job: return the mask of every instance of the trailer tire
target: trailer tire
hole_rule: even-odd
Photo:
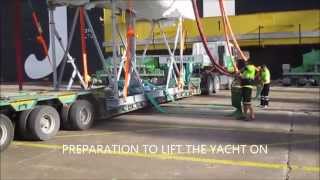
[[[201,78],[200,88],[201,90],[201,95],[208,95],[207,84],[207,78]]]
[[[220,89],[220,80],[218,76],[213,76],[213,89],[212,93],[218,93]]]
[[[282,85],[285,86],[291,86],[291,78],[286,77],[282,79]]]
[[[2,114],[0,114],[0,152],[1,152],[8,148],[8,147],[12,141],[14,137],[14,128],[11,120],[6,115]]]
[[[319,84],[319,80],[315,79],[312,79],[311,81],[311,85],[314,86],[318,86]]]
[[[305,86],[307,83],[308,82],[306,78],[299,78],[297,82],[297,85],[300,86]]]
[[[226,86],[226,90],[231,90],[232,86],[233,80],[232,78],[228,78],[228,84]]]
[[[67,105],[69,106],[63,106],[60,113],[61,119],[61,123],[60,128],[64,130],[68,130],[71,129],[70,124],[69,117],[70,107],[72,106]]]
[[[77,130],[84,130],[88,129],[92,126],[94,119],[94,110],[92,104],[86,100],[76,100],[71,106],[69,114],[69,121],[72,129]]]
[[[44,105],[40,106],[39,106],[31,112],[29,118],[28,117],[28,122],[31,133],[32,139],[36,140],[40,140],[45,141],[43,140],[48,140],[55,136],[59,130],[60,126],[60,118],[59,114],[56,109],[50,106]]]
[[[207,94],[209,95],[213,95],[214,93],[214,80],[212,76],[208,76],[207,81]]]
[[[16,133],[18,138],[21,139],[29,139],[30,137],[30,130],[28,128],[28,119],[30,115],[30,113],[35,109],[31,109],[23,111],[22,111],[19,116],[18,121],[16,125]]]

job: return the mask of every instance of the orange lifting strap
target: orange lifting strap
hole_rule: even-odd
[[[50,58],[48,54],[48,47],[46,41],[44,37],[42,28],[40,22],[36,13],[34,9],[33,8],[32,4],[30,0],[28,0],[28,4],[30,9],[31,9],[32,13],[32,20],[34,25],[36,29],[38,34],[36,38],[37,42],[38,43],[40,44],[44,53],[46,57],[48,57],[49,62],[51,65],[51,61]]]
[[[131,64],[132,58],[133,56],[131,51],[132,47],[132,46],[131,42],[135,35],[135,31],[131,24],[128,26],[127,33],[127,41],[126,58],[124,71],[125,79],[123,91],[123,95],[125,99],[128,95],[128,89],[130,81],[131,72],[131,68],[132,62]],[[132,0],[129,0],[128,3],[128,8],[130,12],[130,17],[132,14]]]
[[[131,69],[131,65],[132,57],[131,48],[132,44],[131,43],[131,39],[134,38],[135,34],[133,27],[131,25],[128,27],[127,34],[127,44],[126,57],[124,73],[125,75],[125,80],[123,92],[123,96],[126,97],[127,97],[128,93],[129,81],[130,81]]]
[[[86,39],[85,28],[84,11],[85,11],[84,7],[81,7],[80,10],[79,14],[80,28],[81,47],[82,54],[83,72],[84,80],[86,84],[87,86],[89,82],[88,68],[87,61],[87,56]]]
[[[232,52],[230,42],[229,36],[230,30],[231,29],[227,28],[226,15],[226,13],[223,7],[223,0],[219,0],[219,4],[221,16],[222,17],[223,25],[225,40],[226,40],[229,54],[232,55]],[[238,72],[238,69],[236,64],[233,58],[232,60],[232,64],[234,68],[235,72]]]
[[[248,59],[244,54],[241,49],[238,43],[232,30],[228,16],[226,14],[224,5],[223,0],[219,0],[220,9],[222,17],[224,20],[224,27],[226,24],[227,28],[227,31],[225,27],[225,31],[226,31],[230,34],[233,41],[235,45],[237,50],[240,54],[241,58],[245,60],[249,60]]]

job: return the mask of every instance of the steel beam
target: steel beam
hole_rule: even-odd
[[[54,31],[55,31],[54,12],[54,8],[53,7],[49,7],[49,16],[50,22],[49,20],[50,27],[49,25],[50,31],[50,38],[52,53],[52,61],[53,79],[53,86],[54,90],[58,90],[57,74],[56,59],[56,48],[55,39],[55,35]]]

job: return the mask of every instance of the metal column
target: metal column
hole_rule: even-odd
[[[22,61],[22,41],[21,43],[22,37],[22,32],[21,25],[22,27],[21,14],[21,3],[19,0],[15,0],[14,2],[15,16],[15,26],[14,24],[15,29],[14,34],[15,44],[16,62],[17,79],[19,87],[19,90],[23,90],[23,69],[21,59]]]
[[[57,76],[56,63],[56,54],[55,37],[55,29],[54,14],[54,10],[55,8],[51,6],[50,8],[49,6],[49,16],[50,22],[49,20],[50,28],[50,38],[52,53],[52,61],[53,79],[53,88],[56,90],[58,90]]]
[[[143,61],[146,55],[149,45],[152,41],[152,36],[154,31],[155,25],[155,24],[152,20],[152,24],[151,29],[149,33],[149,35],[147,39],[147,43],[145,45],[144,50],[142,56],[142,61]]]
[[[79,16],[79,14],[80,8],[78,7],[75,13],[71,29],[68,40],[67,47],[65,51],[65,53],[62,60],[62,64],[61,69],[59,74],[58,87],[59,89],[60,84],[61,84],[65,68],[66,62],[67,64],[67,59],[69,52],[73,39],[76,26]]]
[[[175,61],[174,52],[172,52],[169,44],[165,34],[161,26],[160,22],[158,22],[158,26],[163,36],[164,41],[170,56],[170,64],[167,78],[166,87],[166,91],[169,87],[169,85],[171,78],[171,77],[173,73],[176,83],[178,83],[177,79],[176,74],[174,71],[175,68],[178,74],[180,74],[179,70]],[[179,29],[177,29],[177,34],[179,33]],[[175,47],[177,42],[178,41],[175,41]]]
[[[55,29],[55,35],[58,40],[59,44],[62,50],[63,49],[67,55],[68,60],[67,62],[71,64],[73,68],[74,72],[73,70],[72,76],[68,84],[67,89],[68,90],[70,90],[74,80],[75,76],[77,75],[80,81],[80,82],[85,89],[86,89],[86,84],[83,79],[79,71],[74,62],[74,58],[70,55],[68,51],[66,51],[62,42],[61,36],[59,34],[56,28]],[[58,80],[58,88],[59,90],[60,83]],[[60,75],[59,78],[63,76],[61,75]]]
[[[301,24],[299,24],[299,45],[301,45],[302,41],[301,33],[302,34],[301,28]]]
[[[97,49],[98,54],[104,70],[106,71],[107,68],[106,67],[105,59],[102,51],[100,46],[96,35],[92,25],[89,17],[86,10],[82,11],[84,12],[85,19],[90,30],[92,34],[94,43]]]
[[[258,27],[258,44],[260,48],[261,46],[261,29],[264,27],[260,25]]]
[[[179,31],[180,41],[180,66],[179,70],[180,68],[179,79],[179,88],[183,88],[184,80],[183,76],[184,74],[183,57],[184,44],[183,29],[183,19],[181,16],[179,19],[180,33]]]
[[[113,55],[113,59],[112,63],[114,68],[113,71],[114,75],[113,80],[113,92],[114,98],[118,98],[119,95],[118,90],[118,82],[116,78],[117,78],[117,69],[116,64],[117,56],[116,33],[117,29],[116,31],[116,0],[111,0],[112,14],[112,45]]]

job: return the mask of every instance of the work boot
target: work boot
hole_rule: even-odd
[[[242,115],[239,116],[235,118],[238,120],[245,120],[246,118],[246,116]]]
[[[260,107],[264,106],[266,102],[265,101],[265,97],[263,96],[261,96],[260,105]]]
[[[251,116],[246,116],[244,120],[247,121],[251,121],[255,120],[255,116],[253,115]]]
[[[246,121],[251,121],[251,118],[247,117],[243,120]]]

